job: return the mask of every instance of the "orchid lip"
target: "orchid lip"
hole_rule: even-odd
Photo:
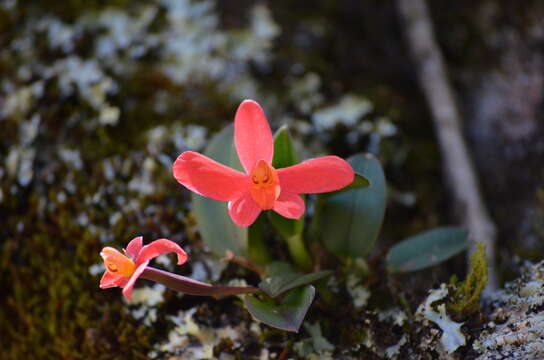
[[[261,209],[266,210],[272,209],[276,201],[280,194],[280,187],[278,175],[276,169],[270,165],[267,161],[261,159],[257,161],[249,175],[250,183],[250,192],[251,196]]]
[[[125,277],[129,277],[133,274],[136,267],[135,263],[131,259],[124,255],[116,249],[109,247],[107,247],[102,250],[100,254],[104,261],[107,271],[113,274],[120,275]]]

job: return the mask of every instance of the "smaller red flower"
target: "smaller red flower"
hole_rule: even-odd
[[[123,294],[127,300],[130,300],[132,289],[136,281],[141,275],[147,266],[150,260],[164,253],[173,252],[177,253],[178,265],[181,265],[187,261],[188,256],[182,248],[174,242],[167,239],[158,239],[145,246],[141,246],[143,237],[139,236],[130,241],[127,247],[124,251],[125,255],[111,247],[104,247],[100,254],[103,258],[106,269],[100,282],[100,288],[104,289],[114,287],[119,287],[123,288]]]

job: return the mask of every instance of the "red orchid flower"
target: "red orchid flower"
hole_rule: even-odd
[[[123,288],[123,294],[127,300],[130,300],[132,289],[136,281],[142,274],[146,268],[150,260],[164,253],[173,252],[177,253],[178,265],[181,265],[186,262],[188,257],[184,250],[174,242],[166,239],[158,239],[145,246],[141,246],[143,237],[139,236],[130,241],[127,247],[124,251],[126,255],[111,247],[104,247],[100,254],[106,266],[106,270],[101,279],[100,284],[100,288],[104,289],[114,287],[119,287]]]
[[[276,169],[271,165],[273,157],[274,147],[272,133],[264,112],[258,103],[252,100],[244,100],[235,114],[234,133],[235,148],[245,173],[232,169],[196,152],[188,151],[179,155],[173,166],[173,174],[177,181],[195,193],[220,201],[228,201],[228,210],[233,222],[242,227],[247,227],[253,223],[262,210],[273,210],[287,218],[298,219],[303,215],[305,208],[304,200],[298,194],[318,193],[334,191],[349,185],[353,181],[354,172],[351,166],[344,160],[336,156],[327,156],[311,159],[290,167]]]

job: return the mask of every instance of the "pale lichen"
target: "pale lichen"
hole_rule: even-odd
[[[466,345],[466,339],[464,335],[461,331],[461,327],[464,323],[458,323],[452,320],[446,312],[446,305],[443,303],[437,305],[433,305],[434,303],[444,299],[448,296],[448,290],[444,285],[439,289],[431,290],[424,303],[420,305],[415,315],[422,319],[431,321],[440,327],[442,331],[440,342],[445,351],[450,354],[457,350],[461,346]]]
[[[353,127],[361,120],[363,116],[371,112],[373,108],[372,103],[368,100],[362,97],[352,94],[348,94],[341,98],[338,103],[320,109],[315,112],[312,117],[312,121],[318,131],[321,131],[333,128],[337,124],[343,124],[349,128]]]
[[[371,294],[368,288],[361,283],[362,279],[357,275],[353,273],[348,275],[346,282],[346,287],[349,294],[351,295],[354,307],[357,309],[361,309],[367,305]]]
[[[157,345],[154,351],[149,356],[154,357],[159,352],[167,353],[173,356],[168,359],[188,358],[201,359],[212,359],[217,358],[214,353],[214,349],[223,340],[228,339],[231,343],[232,348],[236,350],[242,346],[244,339],[252,333],[252,330],[247,328],[245,322],[235,326],[211,327],[198,323],[194,318],[195,313],[199,310],[197,306],[186,311],[181,311],[175,316],[171,316],[170,319],[176,326],[169,332],[167,341]],[[219,354],[219,359],[224,357],[230,354]]]
[[[480,354],[477,360],[488,360],[502,358],[531,359],[544,359],[544,346],[542,340],[544,336],[544,261],[538,264],[527,266],[521,278],[506,285],[504,290],[491,294],[489,301],[494,309],[490,316],[490,320],[487,324],[477,340],[473,343],[473,348]]]
[[[385,354],[388,359],[395,359],[399,356],[401,347],[405,345],[407,342],[407,336],[405,333],[401,338],[397,344],[387,347],[385,351]]]
[[[312,324],[308,323],[304,323],[304,327],[310,336],[310,337],[295,343],[293,347],[296,353],[300,356],[306,358],[332,359],[332,352],[335,348],[323,335],[319,323]]]

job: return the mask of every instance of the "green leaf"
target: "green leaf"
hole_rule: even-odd
[[[292,139],[289,133],[287,126],[284,125],[277,130],[274,136],[274,155],[272,163],[272,166],[277,169],[286,167],[294,165],[298,163],[298,158],[296,154]]]
[[[214,253],[219,256],[224,256],[227,249],[230,250],[237,256],[245,256],[247,249],[247,228],[238,227],[229,217],[226,202],[219,202],[193,193],[192,197],[193,213],[196,219],[202,238]],[[241,170],[242,168],[237,156],[233,143],[233,127],[231,124],[213,137],[204,152],[205,155],[225,165]]]
[[[327,270],[318,272],[306,274],[302,274],[293,272],[287,272],[266,278],[258,284],[260,288],[271,297],[275,297],[287,291],[300,286],[309,284],[332,274],[331,270]]]
[[[272,301],[268,299],[262,300],[254,296],[245,296],[244,303],[247,309],[254,318],[272,327],[287,331],[298,332],[304,318],[315,296],[315,288],[310,285],[291,290],[281,302],[280,304],[276,304]]]
[[[273,226],[287,242],[289,251],[292,259],[298,266],[304,269],[310,269],[312,265],[312,261],[310,256],[307,251],[302,234],[304,227],[304,216],[297,220],[286,218],[272,211],[268,211],[268,218]],[[275,168],[282,168],[294,165],[298,163],[298,158],[296,154],[292,139],[289,134],[288,130],[286,126],[282,126],[276,133],[274,137],[274,156],[272,164]]]
[[[280,274],[287,273],[294,273],[296,272],[291,264],[285,261],[273,261],[265,265],[265,273],[269,276],[282,275]]]
[[[456,227],[441,227],[412,236],[402,241],[391,248],[387,257],[388,268],[390,272],[404,272],[420,270],[437,264],[449,258],[466,249],[468,245],[466,230]]]
[[[360,174],[356,172],[354,178],[353,182],[349,185],[339,190],[327,193],[322,194],[319,196],[321,196],[325,199],[330,198],[328,197],[334,196],[346,191],[363,188],[369,187],[371,184],[370,180],[361,174]]]
[[[270,222],[283,238],[287,239],[291,237],[299,235],[302,233],[304,226],[304,216],[297,220],[291,219],[286,218],[273,211],[268,211],[268,218]]]
[[[386,186],[385,177],[379,161],[372,154],[357,154],[347,160],[357,173],[364,174],[370,181],[372,185],[367,188],[357,188],[340,192],[331,196],[324,194],[318,196],[312,227],[314,236],[318,236],[329,250],[339,257],[362,257],[367,255],[373,247],[381,229],[386,205]],[[357,184],[366,184],[365,179],[358,179]]]
[[[296,154],[292,139],[286,126],[285,125],[279,128],[274,136],[274,157],[272,163],[273,167],[278,169],[279,168],[289,167],[298,163],[298,158]],[[272,211],[268,211],[268,217],[273,226],[285,240],[302,233],[304,226],[304,216],[297,220],[288,219]]]
[[[263,233],[264,215],[265,214],[261,213],[256,220],[248,229],[248,253],[249,259],[255,263],[261,265],[269,263],[271,259],[268,246],[265,241]]]

